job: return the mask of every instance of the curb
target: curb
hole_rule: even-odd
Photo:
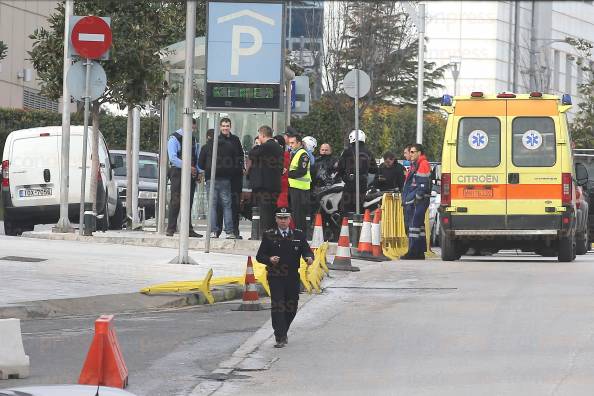
[[[95,316],[109,312],[115,314],[139,311],[154,310],[202,305],[209,305],[206,299],[201,293],[184,293],[149,295],[138,293],[104,295],[76,298],[44,300],[16,303],[10,306],[0,307],[0,319],[9,318],[17,318],[22,320],[52,318],[64,316],[72,316],[85,315]],[[243,285],[214,286],[211,291],[216,303],[232,301],[241,299],[244,291]],[[261,285],[256,284],[260,298],[268,297]]]
[[[171,248],[177,249],[179,246],[179,236],[167,237],[156,234],[148,234],[141,233],[135,234],[131,232],[127,235],[122,235],[112,231],[107,233],[97,232],[92,236],[82,236],[77,233],[56,233],[40,231],[27,231],[22,234],[22,237],[51,240],[76,241],[141,246]],[[231,252],[250,254],[258,250],[261,240],[251,240],[243,239],[231,240],[214,238],[210,242],[210,249],[214,252]],[[204,250],[205,246],[205,239],[201,238],[189,238],[188,249],[193,250]],[[336,243],[329,243],[328,255],[335,255]]]

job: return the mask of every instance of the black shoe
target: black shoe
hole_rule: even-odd
[[[283,348],[285,346],[285,342],[281,340],[282,341],[277,341],[275,345],[273,346],[276,348]]]
[[[243,237],[238,233],[235,234],[235,239],[243,239]]]
[[[196,233],[194,230],[190,230],[189,233],[189,237],[191,237],[200,238],[204,236],[201,234]]]
[[[408,253],[407,253],[402,256],[400,256],[400,260],[423,260],[425,259],[424,254],[419,255],[415,255]]]
[[[175,234],[174,233],[173,231],[168,231],[170,230],[166,231],[166,236],[171,237]]]
[[[282,342],[286,345],[287,343],[288,345],[288,336],[285,336]]]

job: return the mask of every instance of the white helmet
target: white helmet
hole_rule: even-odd
[[[310,136],[307,136],[303,138],[302,141],[304,147],[311,152],[313,152],[317,146],[317,141],[314,137]]]
[[[357,134],[357,132],[358,131],[354,130],[350,132],[349,137],[349,143],[355,143]],[[364,143],[366,139],[366,137],[365,133],[361,130],[360,129],[358,135],[359,141]]]

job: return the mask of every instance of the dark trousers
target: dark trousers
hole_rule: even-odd
[[[293,219],[295,223],[296,228],[306,232],[307,228],[306,217],[310,210],[310,190],[302,190],[294,188],[289,187],[289,201]]]
[[[299,275],[290,275],[288,276],[269,276],[268,279],[271,295],[271,312],[272,326],[274,330],[275,338],[277,342],[281,341],[286,336],[292,322],[296,315],[298,306],[299,294]]]
[[[414,256],[422,256],[427,249],[425,226],[425,213],[429,205],[429,199],[427,198],[406,206],[405,209],[407,211],[408,227],[409,246],[408,253]]]
[[[260,214],[260,239],[264,231],[272,228],[276,227],[275,217],[274,213],[276,208],[276,203],[278,199],[279,193],[275,193],[264,191],[255,191],[253,195],[255,203],[259,208]]]
[[[171,194],[169,208],[168,223],[167,232],[175,232],[177,229],[177,221],[180,209],[181,187],[181,168],[171,167],[169,170],[169,177],[171,185]],[[195,179],[191,178],[190,195],[190,213],[194,199],[195,187]],[[193,230],[193,228],[190,215],[189,220],[189,230]]]
[[[239,236],[239,221],[240,209],[241,195],[243,187],[243,176],[238,176],[231,178],[231,202],[232,216],[234,227],[234,234]],[[217,208],[217,224],[223,224],[223,210],[220,204]]]

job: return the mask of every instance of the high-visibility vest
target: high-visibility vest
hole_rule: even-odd
[[[302,190],[309,190],[311,182],[310,165],[309,163],[308,166],[307,171],[305,175],[299,178],[288,178],[289,186],[290,187]],[[293,171],[297,169],[299,164],[299,161],[302,155],[307,155],[306,151],[302,148],[295,153],[292,159],[290,164],[289,171]]]

